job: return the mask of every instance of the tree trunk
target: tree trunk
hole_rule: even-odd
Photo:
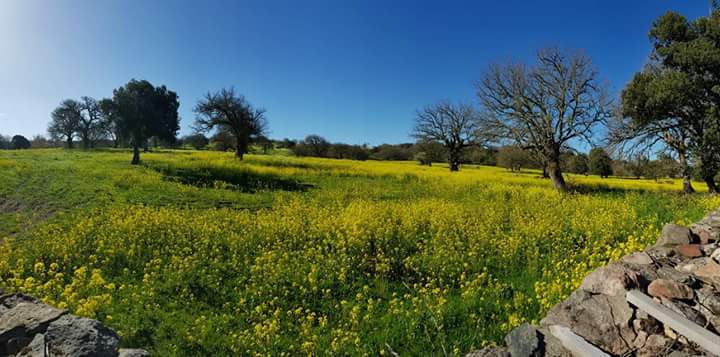
[[[133,143],[133,157],[131,163],[133,165],[138,165],[140,162],[140,150],[139,146],[137,142]]]
[[[567,186],[563,177],[562,174],[559,162],[559,160],[549,160],[547,167],[550,178],[553,184],[557,190],[563,192],[567,192],[568,190]]]
[[[244,153],[240,144],[238,144],[237,146],[236,144],[235,157],[242,161],[243,159]]]
[[[712,194],[714,194],[718,193],[718,187],[717,187],[713,176],[707,176],[703,178],[706,183],[708,188],[708,192]]]
[[[550,178],[548,167],[548,165],[543,165],[543,168],[542,177],[546,179],[549,178]]]
[[[682,171],[683,189],[683,193],[689,194],[690,193],[694,193],[695,191],[692,185],[690,173],[690,168],[687,162],[684,150],[678,150],[679,163],[680,163]]]
[[[73,147],[73,142],[72,137],[69,137],[67,140],[67,145],[68,149],[72,149]]]

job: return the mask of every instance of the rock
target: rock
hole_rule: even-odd
[[[604,295],[594,295],[582,289],[578,289],[568,298],[551,309],[546,316],[540,323],[542,328],[555,324],[569,327],[573,332],[602,349],[615,355],[622,355],[631,351],[631,344],[636,339],[636,335],[629,323],[633,316],[633,310],[625,300],[625,295],[608,296]]]
[[[118,357],[151,357],[150,353],[145,350],[141,349],[125,349],[121,348],[118,353]],[[479,357],[505,357],[510,355],[505,350],[503,355],[503,351],[499,348],[494,348],[497,350],[495,354],[475,355],[469,354],[466,356]]]
[[[693,236],[691,231],[686,227],[674,224],[668,224],[663,227],[661,235],[657,241],[656,246],[663,247],[674,246],[684,244],[688,244],[693,243]]]
[[[580,287],[582,289],[589,292],[598,294],[613,295],[624,294],[627,290],[640,286],[638,274],[634,271],[618,263],[611,263],[595,270],[585,277]]]
[[[697,300],[698,304],[702,305],[709,309],[713,314],[720,316],[720,295],[712,289],[707,287],[703,287],[703,288],[696,290]]]
[[[700,326],[706,326],[707,320],[703,314],[684,303],[676,301],[671,301],[662,297],[661,304],[678,313],[684,316],[691,321]]]
[[[679,271],[668,266],[663,266],[658,268],[656,272],[659,279],[671,280],[680,283],[690,286],[696,286],[696,280],[693,275]]]
[[[671,257],[675,256],[676,252],[673,248],[670,247],[656,246],[646,249],[646,253],[653,258],[664,258]]]
[[[22,349],[15,357],[46,357],[46,346],[43,334],[36,334],[28,346]]]
[[[118,353],[118,337],[114,331],[102,325],[99,321],[70,315],[65,315],[51,323],[48,327],[45,336],[45,342],[49,345],[49,350],[51,355],[86,357],[115,357]]]
[[[637,316],[633,321],[633,327],[635,332],[638,333],[641,331],[651,334],[654,333],[662,333],[662,324],[654,318],[650,316],[644,318]]]
[[[652,357],[659,356],[663,352],[664,352],[667,346],[671,341],[666,337],[660,334],[651,334],[646,340],[644,345],[637,351],[635,355],[639,357]]]
[[[509,353],[505,347],[488,347],[478,350],[468,353],[465,357],[511,357],[510,353]],[[128,356],[124,356],[121,354],[117,357],[130,357]],[[120,353],[122,353],[122,348]]]
[[[623,261],[627,263],[633,264],[644,265],[652,264],[653,260],[647,253],[643,252],[637,252],[626,255],[622,259]]]
[[[709,243],[711,244],[707,244],[701,245],[701,251],[702,249],[704,255],[709,256],[716,250],[718,249],[718,244],[716,243]]]
[[[714,262],[711,258],[704,257],[702,258],[696,258],[680,264],[676,266],[676,269],[682,272],[690,274],[694,273],[701,267]]]
[[[700,223],[696,223],[691,226],[691,230],[699,239],[702,244],[706,244],[717,241],[718,236],[716,230],[715,232],[713,228],[706,224]]]
[[[671,280],[661,279],[653,280],[648,287],[648,294],[654,297],[670,299],[688,300],[692,299],[694,295],[693,290],[686,285]]]
[[[703,255],[703,253],[699,244],[681,244],[676,247],[676,250],[682,255],[689,258],[694,258],[699,257]]]
[[[13,306],[0,314],[0,356],[12,355],[17,353],[31,342],[35,334],[42,333],[48,326],[52,322],[66,314],[66,311],[58,309],[36,302],[28,300],[21,296],[4,300],[3,303],[8,302],[8,306]]]
[[[716,262],[720,262],[720,249],[716,249],[711,255],[711,258],[715,260]]]
[[[511,356],[516,357],[522,356],[523,357],[538,357],[543,356],[543,343],[537,330],[529,324],[524,323],[513,330],[504,338]]]
[[[697,277],[703,280],[711,282],[720,281],[720,264],[717,263],[711,260],[706,264],[698,268],[694,273]]]

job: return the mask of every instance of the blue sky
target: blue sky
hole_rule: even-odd
[[[473,85],[489,63],[510,58],[529,60],[537,49],[549,45],[572,49],[584,49],[593,60],[599,72],[616,94],[645,62],[650,48],[647,33],[653,20],[671,8],[690,18],[708,14],[707,0],[544,1],[377,1],[373,0],[297,1],[240,1],[0,0],[0,134],[44,134],[51,110],[63,99],[83,96],[106,97],[131,78],[146,79],[176,91],[181,99],[182,134],[189,133],[194,116],[191,108],[205,92],[232,85],[255,105],[266,107],[272,138],[300,138],[315,132],[333,141],[374,144],[408,142],[415,109],[441,99],[475,101]]]

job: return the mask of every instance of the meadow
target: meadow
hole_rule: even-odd
[[[679,181],[670,179],[656,181],[567,175],[574,192],[560,194],[536,171],[511,172],[497,167],[462,166],[460,173],[449,173],[446,165],[421,166],[414,162],[367,162],[275,156],[250,155],[240,163],[229,153],[197,151],[159,151],[143,154],[143,166],[131,167],[127,151],[74,151],[50,149],[0,152],[0,287],[33,295],[80,315],[95,318],[116,329],[127,346],[144,347],[159,356],[252,355],[458,355],[499,342],[509,330],[525,321],[534,322],[548,309],[568,295],[591,269],[652,243],[665,223],[689,224],[720,205],[720,198],[703,194],[681,195]]]

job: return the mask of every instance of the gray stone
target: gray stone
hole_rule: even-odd
[[[656,246],[663,247],[669,247],[678,245],[683,244],[688,244],[693,243],[694,239],[693,235],[689,228],[674,224],[668,224],[663,227],[661,235],[657,241]]]
[[[690,286],[695,286],[697,281],[692,274],[685,273],[677,270],[668,266],[662,266],[657,269],[657,277],[661,279],[670,280]]]
[[[710,244],[706,244],[702,245],[702,250],[705,255],[710,256],[714,251],[718,249],[718,244],[716,243],[708,243]]]
[[[48,325],[62,316],[66,314],[66,311],[54,308],[40,303],[25,299],[22,296],[14,298],[8,298],[2,302],[10,301],[6,307],[12,306],[0,314],[0,355],[12,355],[17,353],[31,342],[35,334],[44,332]]]
[[[653,260],[647,253],[643,252],[637,252],[626,255],[621,259],[626,263],[642,265],[652,264]]]
[[[720,282],[720,265],[713,260],[711,260],[706,264],[698,268],[694,273],[697,277],[705,281],[712,283],[716,283]]]
[[[681,302],[675,301],[671,301],[667,299],[661,298],[661,304],[678,313],[684,316],[696,324],[702,326],[706,326],[707,320],[704,315],[700,312],[694,309],[688,305]]]
[[[676,255],[676,251],[672,248],[670,247],[656,246],[654,247],[648,248],[645,252],[654,259],[660,258],[664,258],[673,257]]]
[[[640,286],[638,274],[634,271],[618,263],[611,263],[595,270],[585,277],[580,287],[582,289],[589,292],[598,294],[613,295],[623,294],[629,289],[635,288]]]
[[[537,329],[526,323],[524,323],[513,330],[505,337],[505,341],[508,347],[511,357],[536,357],[543,356],[543,341],[541,340],[541,336],[538,332]]]
[[[636,351],[635,356],[640,357],[654,357],[659,356],[663,352],[664,352],[668,344],[672,342],[665,336],[658,334],[652,334],[646,339],[645,343],[640,349]]]
[[[118,353],[118,357],[151,357],[150,353],[145,350],[141,349],[127,349],[121,348]],[[507,352],[505,355],[497,353],[496,354],[476,355],[472,355],[472,353],[467,356],[480,357],[493,357],[508,356]],[[499,353],[499,348],[496,348],[498,351]]]
[[[678,264],[675,268],[680,271],[686,273],[691,274],[696,272],[699,268],[711,263],[715,262],[710,258],[704,257],[700,257],[702,258],[697,258]]]
[[[631,344],[637,337],[630,324],[634,310],[626,303],[625,296],[617,296],[597,295],[578,289],[568,298],[551,309],[544,319],[540,322],[541,326],[560,325],[568,327],[575,333],[594,345],[615,355],[622,355],[631,351]]]
[[[468,353],[465,357],[511,357],[510,353],[509,353],[505,347],[488,347],[478,350]],[[118,356],[121,357],[123,356]]]
[[[22,349],[15,357],[46,357],[46,346],[43,334],[36,334],[28,346]]]
[[[102,325],[99,321],[70,315],[66,315],[51,323],[48,327],[45,336],[45,340],[49,347],[50,354],[55,355],[85,357],[115,357],[118,353],[118,337],[114,331]]]

